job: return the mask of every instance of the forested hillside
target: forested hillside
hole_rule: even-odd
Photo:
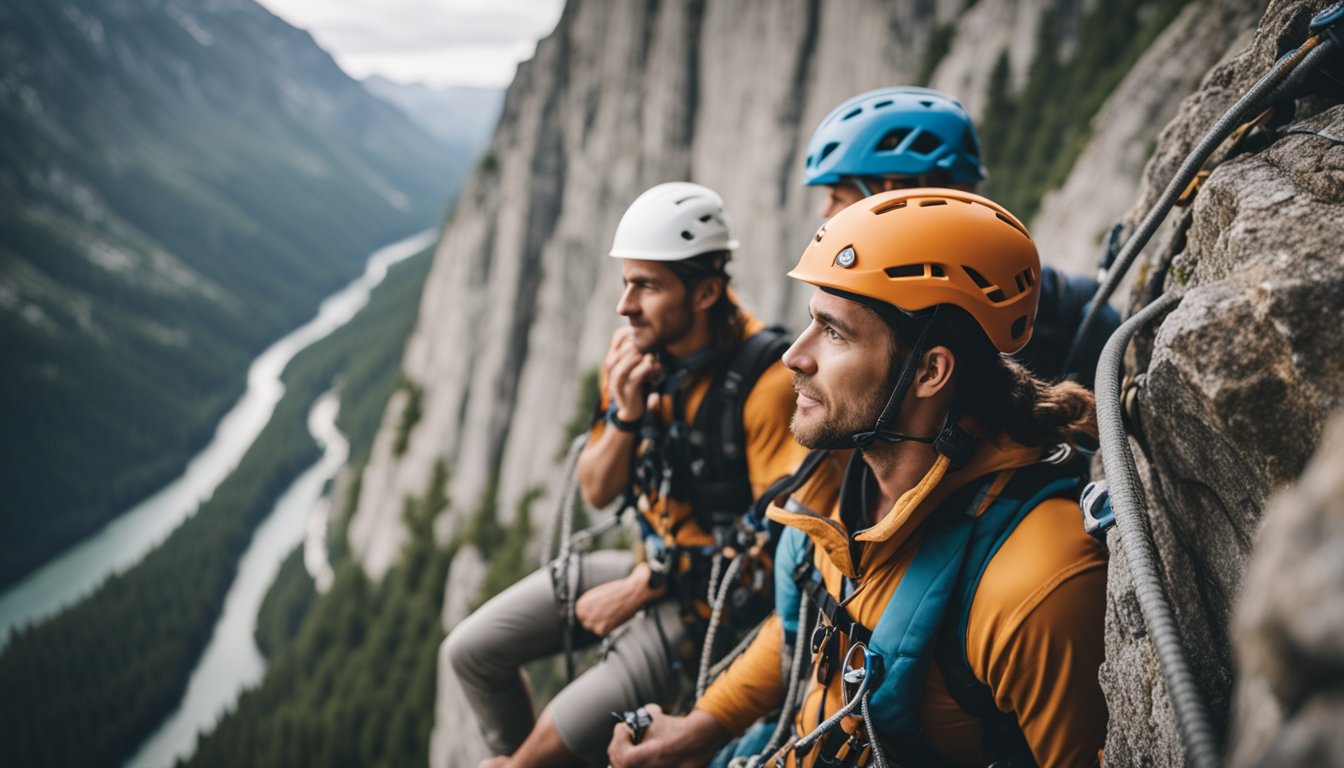
[[[124,0],[120,2],[11,0],[0,6],[0,344],[7,374],[0,381],[0,483],[7,489],[0,511],[0,586],[12,581],[176,475],[241,390],[247,362],[271,341],[313,314],[319,299],[356,275],[371,248],[437,223],[470,159],[446,151],[442,144],[339,70],[307,33],[291,27],[250,0]]]
[[[0,657],[0,766],[121,765],[178,704],[234,579],[238,558],[248,545],[256,525],[270,513],[276,498],[319,454],[304,423],[309,408],[318,395],[336,385],[342,402],[337,424],[350,440],[352,462],[367,454],[379,416],[399,381],[398,359],[411,326],[429,258],[426,252],[393,267],[364,310],[350,323],[296,356],[284,373],[286,392],[271,420],[235,471],[200,510],[136,567],[110,581],[76,607],[15,635]],[[368,612],[368,603],[354,602],[331,610]],[[357,614],[353,620],[361,628],[372,620]],[[344,580],[337,580],[337,590],[345,595]],[[297,577],[309,579],[300,567]]]

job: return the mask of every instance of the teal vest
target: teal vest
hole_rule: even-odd
[[[937,663],[958,706],[981,721],[989,754],[1013,765],[1032,765],[1030,751],[1014,716],[997,710],[990,690],[973,675],[966,655],[965,640],[972,600],[988,564],[1024,517],[1048,498],[1077,496],[1081,480],[1078,468],[1039,464],[1017,470],[1000,494],[979,517],[973,517],[995,476],[969,483],[937,508],[925,523],[925,535],[917,553],[875,626],[868,627],[851,620],[834,596],[827,594],[812,563],[812,543],[799,529],[787,528],[780,542],[775,572],[777,609],[787,633],[796,632],[800,594],[807,590],[830,623],[863,641],[884,660],[881,677],[871,683],[870,710],[880,737],[899,751],[902,765],[942,764],[921,736],[920,704],[931,661]],[[853,481],[864,482],[865,465],[858,469],[852,461],[842,493],[841,515],[848,523],[846,503],[858,497]],[[818,747],[826,754],[826,741]]]

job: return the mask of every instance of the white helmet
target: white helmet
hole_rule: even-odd
[[[629,206],[617,227],[610,256],[617,258],[659,261],[678,261],[714,251],[730,251],[738,247],[738,242],[732,237],[731,228],[723,209],[723,201],[717,193],[703,186],[687,182],[671,182],[654,186],[643,193]]]

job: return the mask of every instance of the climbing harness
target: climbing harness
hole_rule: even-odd
[[[711,608],[697,676],[697,694],[702,693],[710,680],[716,642],[729,603],[746,617],[745,627],[756,626],[751,611],[768,615],[769,601],[756,595],[769,587],[765,567],[753,567],[745,584],[741,578],[750,561],[768,555],[768,528],[741,520],[753,503],[748,477],[743,419],[744,402],[758,378],[781,356],[789,341],[785,330],[773,326],[752,335],[735,348],[710,383],[710,388],[690,425],[684,420],[682,390],[691,377],[725,358],[717,349],[684,361],[659,387],[673,398],[673,422],[663,429],[655,409],[648,409],[639,423],[640,452],[632,467],[632,485],[615,514],[577,533],[572,532],[574,512],[580,502],[574,488],[578,458],[590,436],[586,433],[574,438],[564,463],[562,487],[553,519],[560,521],[558,556],[543,555],[543,567],[549,567],[560,613],[567,679],[574,680],[574,633],[577,629],[578,559],[591,542],[620,523],[628,511],[633,511],[653,587],[681,576],[691,562],[710,562],[705,602]],[[715,547],[683,548],[666,542],[690,518],[715,537]],[[694,515],[674,524],[666,522],[669,498],[686,499]],[[664,524],[657,529],[648,521],[649,496],[663,504]],[[691,616],[693,595],[682,590],[683,613]],[[651,495],[634,492],[636,488],[657,488]],[[724,558],[731,561],[724,572]]]
[[[1178,200],[1191,184],[1210,157],[1232,133],[1252,116],[1263,112],[1266,104],[1276,101],[1302,80],[1332,52],[1341,49],[1340,29],[1344,22],[1344,2],[1338,2],[1315,15],[1309,27],[1313,35],[1295,49],[1287,53],[1236,102],[1224,113],[1190,153],[1157,201],[1125,244],[1105,280],[1099,287],[1075,334],[1064,368],[1073,371],[1082,346],[1098,319],[1101,307],[1109,300],[1139,255]]]

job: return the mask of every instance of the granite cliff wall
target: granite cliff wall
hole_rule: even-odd
[[[802,294],[781,277],[817,223],[815,194],[798,185],[799,158],[811,128],[841,99],[868,88],[912,81],[933,62],[930,84],[956,92],[978,115],[986,109],[990,72],[1004,50],[1019,84],[1032,60],[1037,29],[1047,14],[1062,25],[1061,56],[1074,44],[1071,23],[1092,6],[1070,0],[1013,0],[878,2],[668,0],[658,3],[574,0],[511,86],[492,146],[464,191],[437,253],[403,369],[420,394],[401,393],[389,404],[350,528],[351,548],[375,577],[393,563],[406,534],[400,518],[404,498],[423,495],[439,461],[447,467],[449,506],[437,528],[445,541],[493,488],[501,521],[510,522],[530,489],[550,487],[585,372],[596,367],[617,322],[618,265],[603,257],[621,211],[642,190],[663,180],[692,179],[721,191],[744,244],[731,269],[747,305],[770,321],[802,326]],[[1216,719],[1228,722],[1233,650],[1227,627],[1269,493],[1299,474],[1319,437],[1327,410],[1340,405],[1341,364],[1327,353],[1340,342],[1340,118],[1337,91],[1318,84],[1263,146],[1219,166],[1191,208],[1177,212],[1134,271],[1136,306],[1164,287],[1187,293],[1183,305],[1136,343],[1128,366],[1139,382],[1135,448],[1145,472],[1165,577]],[[1101,234],[1116,220],[1132,227],[1201,132],[1283,50],[1299,41],[1315,3],[1191,0],[1135,64],[1093,118],[1089,140],[1063,184],[1047,194],[1032,226],[1047,262],[1090,271]],[[1113,718],[1106,756],[1116,765],[1179,765],[1184,761],[1121,558],[1111,576],[1106,687]],[[433,765],[474,765],[480,748],[447,671],[442,676]],[[446,630],[462,616],[482,581],[484,562],[467,548],[453,564],[444,616]],[[940,56],[927,47],[938,37],[952,42]]]

